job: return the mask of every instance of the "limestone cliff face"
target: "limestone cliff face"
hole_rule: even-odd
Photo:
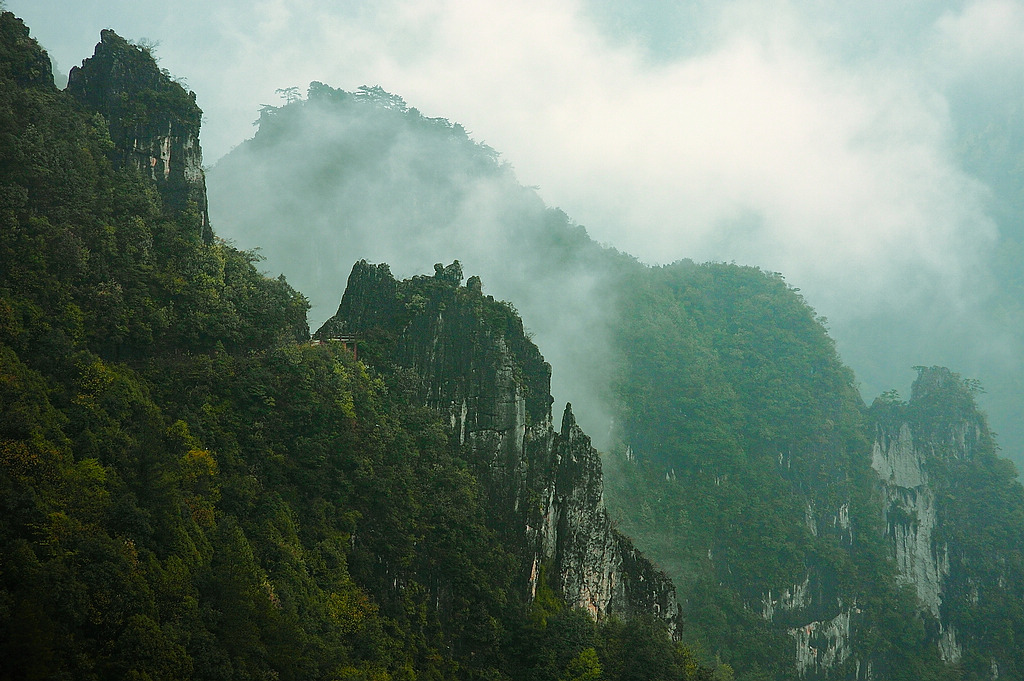
[[[560,433],[556,440],[554,479],[553,494],[546,506],[545,549],[534,558],[552,560],[556,580],[563,594],[598,618],[611,614],[629,617],[642,614],[654,614],[667,620],[674,631],[679,613],[674,589],[668,579],[636,549],[628,538],[611,528],[604,504],[601,459],[590,440],[575,422],[570,405],[566,405]]]
[[[1021,491],[1007,462],[998,458],[990,431],[973,398],[978,386],[943,367],[920,368],[909,402],[881,399],[870,410],[874,435],[871,451],[871,467],[876,475],[885,542],[900,582],[914,589],[926,642],[948,666],[975,674],[964,678],[998,678],[1011,676],[1017,653],[982,623],[998,610],[1007,621],[1021,599],[1023,580],[1017,555],[1023,542],[1019,522]],[[860,652],[865,618],[856,593],[837,594],[830,578],[810,564],[807,579],[777,593],[768,592],[762,599],[762,617],[785,628],[795,643],[796,670],[802,678],[875,679],[880,660]],[[813,537],[830,533],[838,546],[857,551],[848,502],[832,509],[819,509],[808,500],[804,521]]]
[[[1002,661],[979,633],[969,631],[982,602],[979,594],[1001,601],[1020,597],[1009,584],[1008,572],[992,575],[980,566],[992,557],[979,555],[973,535],[985,536],[1000,519],[975,514],[976,503],[986,500],[971,498],[970,489],[979,483],[978,474],[997,459],[984,417],[976,410],[969,384],[945,368],[921,368],[908,404],[875,405],[876,422],[871,464],[880,479],[886,537],[901,580],[914,588],[925,617],[938,625],[933,634],[942,660],[955,665],[967,655],[975,660],[985,658],[981,667],[996,678]]]
[[[894,428],[879,426],[872,453],[872,467],[878,472],[882,487],[887,536],[902,579],[915,587],[920,602],[934,617],[939,617],[944,581],[949,574],[948,543],[939,544],[935,536],[938,514],[936,494],[931,485],[925,465],[928,454],[915,447],[914,434],[909,424],[903,423]],[[954,659],[959,657],[959,650],[950,655]]]
[[[816,679],[845,678],[861,679],[860,662],[855,653],[855,619],[860,612],[855,601],[845,600],[839,596],[834,581],[812,566],[801,584],[794,584],[778,593],[770,591],[761,598],[761,616],[786,633],[791,639],[794,667],[801,678]],[[855,666],[844,673],[835,671],[851,660]]]
[[[148,50],[132,44],[110,30],[103,30],[93,56],[70,71],[67,91],[87,107],[106,117],[114,147],[114,166],[136,168],[156,183],[167,209],[178,212],[188,209],[192,203],[198,215],[198,228],[205,240],[213,239],[209,223],[206,188],[199,137],[202,113],[196,102],[195,93],[187,91],[161,70]]]
[[[362,260],[354,266],[338,312],[313,337],[327,343],[336,338],[356,343],[365,360],[392,372],[407,372],[410,397],[441,412],[449,423],[452,445],[458,447],[488,495],[491,524],[518,556],[524,598],[533,598],[541,579],[598,619],[612,615],[627,617],[644,613],[660,616],[674,633],[678,627],[680,613],[672,583],[632,546],[631,542],[612,527],[604,505],[600,455],[576,423],[570,405],[566,406],[558,432],[554,429],[551,416],[550,367],[527,336],[514,308],[482,294],[479,278],[473,277],[463,286],[459,264],[436,268],[435,276],[396,282],[386,265],[371,265]]]
[[[847,679],[859,681],[870,677],[871,663],[858,649],[858,631],[862,614],[855,596],[842,589],[833,571],[810,559],[801,582],[791,584],[777,591],[773,589],[761,595],[759,613],[775,631],[788,635],[792,661],[797,675],[803,679]],[[829,508],[819,508],[807,500],[804,516],[808,531],[817,539],[846,551],[852,550],[853,538],[848,501]]]

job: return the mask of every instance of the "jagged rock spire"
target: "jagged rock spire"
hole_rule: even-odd
[[[601,460],[589,437],[578,427],[570,405],[566,405],[559,432],[551,424],[550,367],[530,340],[513,308],[482,294],[480,278],[474,275],[461,287],[462,269],[457,261],[446,267],[438,263],[434,274],[396,282],[387,266],[360,261],[354,266],[338,312],[314,337],[356,333],[372,339],[379,362],[415,372],[419,381],[410,384],[416,400],[439,411],[450,424],[450,442],[475,473],[488,500],[489,523],[520,563],[520,586],[529,599],[535,595],[542,578],[568,601],[588,611],[595,619],[647,615],[661,618],[672,633],[678,635],[680,612],[673,583],[613,527],[604,504]],[[367,361],[374,362],[374,349],[369,348]]]
[[[93,56],[70,71],[67,91],[83,104],[106,117],[114,147],[113,160],[116,167],[134,167],[156,183],[168,211],[178,213],[193,210],[197,213],[197,228],[206,241],[212,240],[212,231],[209,223],[206,188],[199,137],[202,113],[196,102],[195,93],[188,91],[159,68],[149,49],[132,44],[108,28],[102,32]]]

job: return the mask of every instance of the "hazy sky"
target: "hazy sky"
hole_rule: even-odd
[[[9,0],[8,7],[25,18],[63,72],[89,54],[101,28],[109,26],[128,38],[156,40],[163,67],[186,79],[206,113],[203,140],[208,164],[250,135],[259,104],[279,102],[275,89],[317,80],[348,89],[378,83],[425,112],[459,121],[512,162],[523,184],[536,185],[549,204],[560,206],[598,238],[655,263],[686,257],[752,262],[784,273],[822,307],[874,305],[893,290],[940,286],[955,300],[978,294],[975,263],[997,234],[985,210],[986,188],[957,166],[948,94],[958,81],[1019,71],[1024,60],[1024,9],[1018,1],[996,0],[962,3],[866,3],[851,9],[822,10],[817,3],[648,3],[518,2],[427,0],[369,3],[284,0],[202,2]],[[855,300],[839,290],[853,286],[863,293]]]
[[[547,203],[562,208],[596,238],[653,263],[685,258],[733,261],[782,272],[831,323],[840,347],[863,376],[871,373],[864,355],[900,343],[923,355],[895,365],[967,362],[964,372],[997,361],[1002,372],[1021,372],[1020,341],[1011,328],[974,318],[998,285],[988,264],[1006,225],[993,220],[993,181],[966,167],[963,146],[984,133],[988,115],[1024,101],[1024,2],[1005,0],[950,2],[681,2],[398,0],[372,3],[311,0],[76,0],[7,0],[8,9],[23,17],[64,73],[91,52],[101,28],[111,27],[127,38],[156,40],[161,65],[186,80],[206,114],[202,141],[210,164],[251,134],[259,105],[280,103],[274,89],[320,81],[350,90],[362,84],[379,84],[424,112],[463,123],[475,138],[499,150],[525,185],[536,185]],[[864,324],[906,319],[909,326],[922,316],[920,343],[905,334],[891,344],[884,328],[864,350]],[[981,325],[965,361],[962,338],[943,344],[934,337],[957,333],[972,324]]]

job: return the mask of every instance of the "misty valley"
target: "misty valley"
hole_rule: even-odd
[[[208,169],[200,149],[201,99],[159,65],[150,46],[104,29],[94,50],[58,89],[49,56],[14,13],[2,12],[0,30],[0,679],[655,681],[854,681],[1024,679],[1024,486],[981,406],[985,387],[955,367],[920,365],[908,394],[892,389],[866,399],[823,319],[783,274],[743,264],[685,260],[654,266],[602,242],[519,180],[499,151],[475,140],[462,124],[425,114],[380,86],[282,88],[282,103],[261,108],[256,133]]]

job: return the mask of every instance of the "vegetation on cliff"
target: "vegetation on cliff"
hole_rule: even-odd
[[[611,445],[607,498],[623,530],[674,579],[684,611],[684,637],[733,665],[741,679],[829,678],[907,678],[989,678],[993,666],[1010,670],[1021,622],[1012,612],[1022,600],[1013,580],[994,581],[1006,607],[997,617],[1002,644],[993,642],[969,589],[952,574],[939,580],[948,605],[973,614],[960,658],[939,615],[920,602],[913,579],[897,564],[886,519],[882,481],[872,465],[880,408],[866,409],[850,370],[841,363],[824,323],[781,275],[735,265],[682,262],[654,269],[595,243],[563,213],[545,208],[535,192],[521,186],[488,146],[474,143],[460,126],[428,117],[377,87],[349,93],[313,83],[308,99],[265,110],[257,137],[233,151],[213,172],[225,201],[231,201],[234,234],[254,228],[287,272],[289,258],[301,263],[311,297],[337,296],[323,254],[342,254],[341,263],[376,254],[407,270],[421,259],[447,257],[448,249],[516,305],[569,391],[581,422]],[[944,506],[941,523],[958,537],[978,532],[990,540],[966,542],[963,550],[1017,560],[994,548],[1001,540],[1014,547],[1020,526],[1012,498],[1002,510]],[[985,424],[979,422],[991,456],[976,448],[978,462],[956,464],[956,486],[971,490],[972,503],[1021,494],[1011,465],[995,455]],[[919,425],[943,429],[977,407],[959,395],[945,393]],[[274,186],[295,186],[288,203],[260,199]],[[926,558],[940,551],[946,536],[938,532],[938,544],[919,547]],[[268,208],[270,221],[245,214]]]
[[[924,488],[902,489],[897,479],[891,505],[886,509],[887,535],[899,538],[902,526],[914,529],[933,524],[932,544],[934,564],[945,579],[938,616],[932,626],[941,627],[947,649],[953,652],[963,678],[991,678],[994,668],[1001,677],[1015,678],[1024,673],[1021,633],[1024,629],[1024,493],[1012,464],[998,455],[995,439],[975,401],[981,385],[943,367],[916,367],[919,374],[906,403],[893,393],[876,400],[869,410],[870,419],[882,441],[892,441],[909,435]],[[922,507],[920,495],[932,502],[932,508]]]
[[[483,293],[480,278],[472,275],[463,287],[461,263],[436,264],[434,277],[418,276],[402,281],[393,280],[388,265],[355,264],[337,313],[314,336],[330,342],[357,342],[365,359],[384,373],[392,392],[404,394],[408,401],[435,409],[449,425],[453,446],[469,464],[486,498],[488,525],[497,531],[500,542],[515,559],[520,592],[534,594],[542,573],[568,603],[582,607],[599,620],[652,616],[661,621],[673,636],[679,636],[680,611],[672,582],[613,527],[604,505],[601,456],[576,421],[571,405],[566,404],[559,429],[552,419],[550,384],[551,369],[527,335],[522,322],[512,306]]]
[[[618,302],[623,315],[617,393],[621,399],[621,448],[611,460],[609,500],[624,529],[670,573],[687,602],[685,631],[741,670],[739,678],[767,679],[817,675],[852,679],[867,660],[888,678],[932,678],[946,669],[918,617],[914,595],[901,588],[886,552],[870,456],[869,432],[852,373],[841,363],[822,323],[780,275],[733,265],[680,263],[639,276]],[[793,631],[826,629],[844,621],[842,634],[819,635],[809,644],[803,668]],[[819,663],[831,649],[830,665]]]
[[[541,581],[533,604],[514,591],[508,553],[488,524],[478,483],[467,462],[456,456],[436,412],[408,401],[341,347],[309,345],[305,299],[283,280],[261,276],[254,255],[204,237],[200,205],[170,209],[139,167],[115,162],[121,152],[97,109],[53,87],[46,56],[13,14],[0,15],[0,550],[0,678],[257,679],[709,679],[713,674],[652,621],[594,623]],[[108,40],[133,55],[134,45]]]
[[[729,678],[729,665],[708,666],[717,655],[746,679],[978,679],[1019,677],[1024,635],[1024,492],[974,403],[978,385],[942,368],[923,368],[907,403],[890,392],[865,409],[823,323],[780,275],[734,265],[681,263],[654,269],[591,242],[585,231],[521,186],[491,148],[474,143],[461,126],[423,115],[377,87],[349,93],[314,83],[306,100],[263,110],[259,135],[233,155],[257,194],[289,172],[332,201],[315,235],[301,231],[310,272],[349,266],[318,239],[333,230],[368,248],[373,240],[406,239],[399,252],[421,257],[425,245],[440,241],[500,270],[498,285],[527,294],[519,305],[570,348],[559,348],[587,403],[612,418],[609,502],[624,530],[674,578],[683,607],[682,645],[670,641],[661,618],[594,619],[566,603],[552,562],[540,566],[524,591],[524,554],[510,539],[525,523],[495,507],[494,496],[508,492],[454,435],[447,387],[430,393],[422,362],[397,360],[438,338],[437,323],[466,322],[448,360],[473,355],[476,333],[512,346],[518,362],[506,367],[524,391],[523,428],[550,420],[549,369],[513,307],[483,295],[478,279],[461,288],[456,265],[401,282],[382,276],[361,305],[388,320],[359,338],[360,363],[343,343],[309,344],[307,300],[285,281],[260,275],[257,255],[211,238],[200,184],[167,193],[154,168],[178,172],[201,115],[192,95],[161,72],[148,52],[105,31],[98,58],[66,93],[54,88],[47,59],[18,19],[0,17],[0,646],[0,678],[293,678],[668,679]],[[167,120],[182,123],[181,148],[166,156],[158,141]],[[278,212],[260,217],[281,240],[294,236],[277,223],[296,207],[282,202]],[[512,497],[530,519],[542,500],[535,494]],[[412,215],[447,226],[448,231],[409,230]],[[484,252],[464,237],[479,230],[491,240]],[[327,325],[320,339],[361,330]],[[355,229],[360,220],[399,231]]]

